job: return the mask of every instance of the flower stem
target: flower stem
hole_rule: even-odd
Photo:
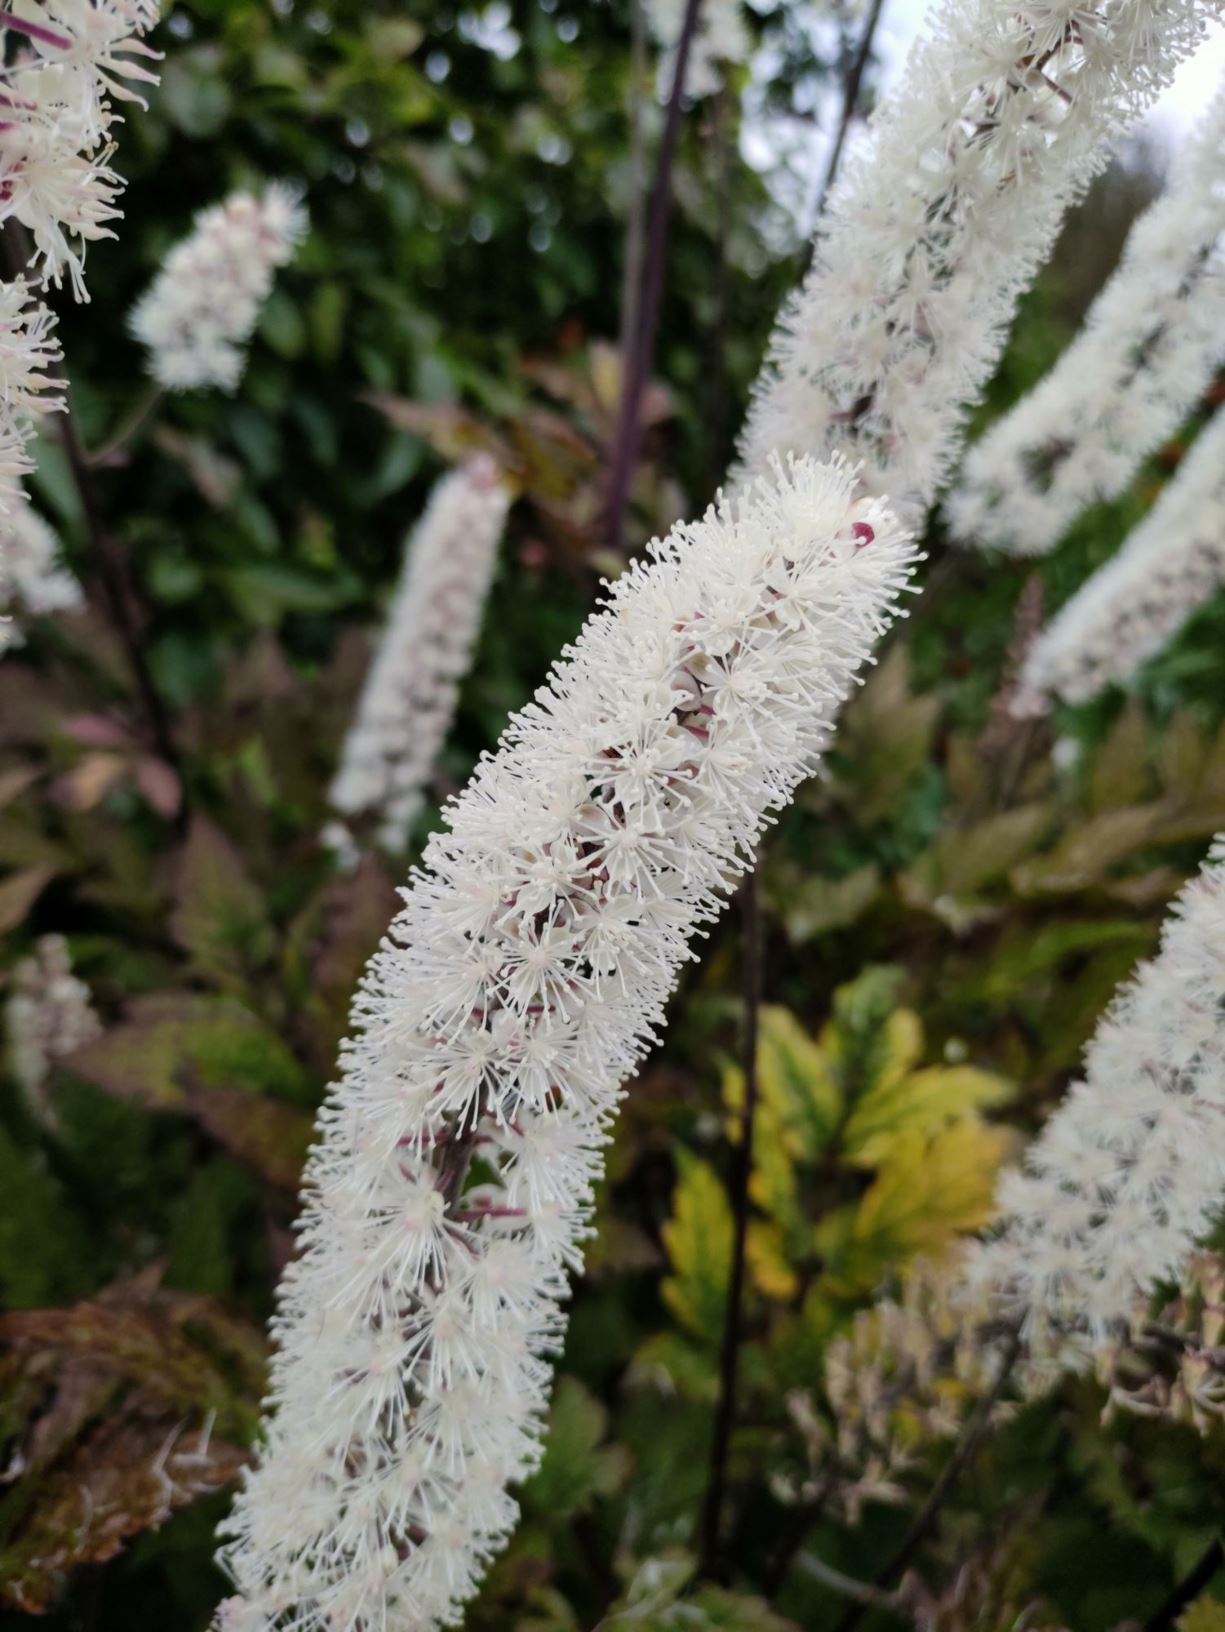
[[[712,1441],[709,1478],[700,1526],[700,1574],[710,1575],[716,1567],[731,1432],[735,1418],[739,1347],[742,1333],[742,1310],[755,1117],[758,1095],[758,1045],[761,992],[761,936],[758,882],[754,872],[748,872],[741,889],[741,901],[744,1022],[742,1047],[744,1090],[731,1192],[734,1226],[732,1257],[720,1357],[720,1388]]]
[[[1204,1552],[1188,1572],[1174,1588],[1164,1603],[1144,1625],[1144,1632],[1171,1632],[1182,1613],[1199,1597],[1225,1563],[1225,1551],[1219,1538],[1213,1538]]]
[[[91,468],[99,468],[113,463],[116,454],[122,451],[157,409],[165,395],[164,387],[153,383],[140,397],[126,416],[122,418],[110,436],[96,448],[89,450],[85,453],[86,464]]]
[[[640,404],[651,367],[660,308],[672,195],[671,177],[679,139],[682,99],[691,42],[702,0],[687,0],[675,61],[675,68],[659,150],[648,218],[646,251],[628,358],[624,362],[624,377],[613,449],[606,513],[608,547],[619,552],[623,549],[625,516],[631,482],[641,440]]]

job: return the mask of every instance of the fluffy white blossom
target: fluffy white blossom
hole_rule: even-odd
[[[1047,376],[971,449],[947,509],[952,530],[963,541],[1025,555],[1046,554],[1088,506],[1120,495],[1147,454],[1176,431],[1225,359],[1225,92],[1222,88],[1177,162],[1164,195],[1139,218],[1129,236],[1120,265],[1092,306],[1082,330]]]
[[[87,986],[72,974],[70,951],[66,942],[60,935],[45,935],[37,941],[32,955],[19,961],[13,972],[12,985],[4,1008],[10,1068],[35,1118],[46,1126],[55,1126],[54,1108],[48,1096],[48,1083],[54,1062],[96,1037],[101,1029]]]
[[[972,1260],[971,1281],[1025,1321],[1036,1357],[1072,1362],[1122,1329],[1160,1281],[1178,1276],[1194,1245],[1219,1216],[1225,1197],[1225,839],[1218,838],[1201,873],[1184,890],[1164,928],[1160,951],[1119,994],[1087,1050],[1084,1075],[1028,1151],[1023,1171],[1009,1173],[1000,1184],[1001,1230]]]
[[[957,451],[967,404],[995,365],[1017,299],[1050,249],[1063,211],[1101,165],[1110,138],[1149,103],[1201,37],[1211,0],[1039,0],[942,0],[933,21],[911,55],[903,78],[873,116],[866,139],[847,159],[819,223],[812,271],[781,319],[742,439],[742,468],[759,471],[772,450],[800,449],[818,456],[837,448],[865,461],[865,485],[904,506],[924,507],[932,501]]]
[[[158,55],[140,38],[157,21],[158,7],[149,0],[16,0],[0,17],[0,27],[22,39],[22,48],[3,71],[4,120],[0,121],[0,221],[16,219],[30,232],[34,245],[34,262],[43,281],[59,285],[66,271],[77,299],[85,301],[84,262],[87,243],[115,235],[107,224],[121,215],[116,202],[124,184],[109,165],[114,152],[112,101],[144,102],[134,86],[157,82],[146,63]]]
[[[535,1466],[569,1270],[578,1268],[607,1127],[625,1081],[656,1036],[692,936],[716,917],[772,811],[785,803],[828,739],[829,722],[894,612],[916,554],[879,499],[854,499],[854,469],[800,460],[670,535],[615,583],[600,611],[448,811],[354,1002],[354,1029],[308,1170],[301,1253],[282,1281],[266,1445],[238,1500],[225,1557],[241,1592],[222,1609],[221,1627],[309,1632],[418,1632],[454,1618],[517,1515],[508,1487]]]
[[[1089,700],[1110,684],[1128,681],[1225,582],[1225,409],[1216,412],[1150,510],[1115,555],[1087,580],[1031,646],[1022,669],[1015,712],[1039,712],[1053,695],[1075,704]]]
[[[0,651],[22,643],[21,622],[26,619],[79,608],[83,600],[80,584],[59,560],[59,539],[41,515],[32,507],[23,492],[17,491],[11,496],[6,509],[0,513]]]
[[[480,455],[441,479],[407,542],[403,569],[330,793],[331,806],[348,818],[372,811],[378,815],[380,841],[393,851],[403,848],[454,714],[459,684],[469,667],[511,498],[492,459]]]
[[[192,232],[169,253],[158,275],[131,315],[131,332],[150,350],[150,373],[166,389],[180,391],[212,386],[229,392],[236,386],[245,366],[245,347],[272,286],[275,270],[289,263],[307,230],[307,216],[294,189],[282,183],[271,183],[259,198],[243,191],[197,214]]]
[[[690,43],[686,67],[685,94],[694,98],[706,97],[718,91],[724,83],[724,69],[727,65],[744,63],[749,58],[752,42],[741,0],[702,0]],[[660,95],[665,98],[670,92],[675,72],[676,54],[686,8],[686,0],[644,0],[644,9],[651,32],[663,50],[658,77]]]
[[[47,372],[61,361],[61,353],[54,335],[55,317],[30,291],[23,279],[0,284],[0,518],[19,489],[20,479],[34,468],[28,450],[38,416],[63,408],[62,383]]]

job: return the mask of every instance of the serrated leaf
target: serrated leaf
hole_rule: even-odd
[[[34,1614],[49,1611],[60,1592],[65,1574],[81,1565],[102,1563],[118,1554],[129,1537],[160,1525],[174,1510],[231,1483],[247,1460],[247,1452],[203,1431],[183,1431],[160,1419],[146,1420],[134,1415],[104,1421],[40,1487],[32,1514],[17,1539],[0,1553],[0,1593],[10,1606]]]
[[[1148,731],[1142,707],[1135,699],[1130,699],[1096,754],[1092,766],[1089,790],[1090,809],[1094,814],[1142,803],[1151,790],[1151,778],[1148,766]]]
[[[895,1271],[919,1253],[935,1257],[958,1235],[980,1228],[993,1214],[995,1175],[1011,1140],[1006,1132],[972,1121],[960,1121],[929,1138],[915,1132],[896,1142],[889,1158],[860,1200],[824,1218],[814,1233],[815,1246],[827,1262],[826,1286],[839,1296],[855,1296],[871,1291],[888,1272]]]
[[[812,1159],[825,1148],[842,1112],[842,1095],[827,1055],[791,1011],[779,1005],[763,1005],[759,1012],[757,1063],[758,1089],[761,1105],[770,1109],[791,1154],[798,1159]],[[728,1109],[738,1113],[743,1103],[744,1081],[740,1067],[730,1066],[724,1072],[723,1090]],[[728,1128],[733,1138],[738,1134],[738,1122],[734,1117]]]
[[[843,710],[838,739],[839,757],[846,767],[839,779],[859,821],[870,824],[889,814],[902,793],[927,760],[940,706],[938,697],[913,695],[910,688],[909,655],[905,645],[896,643]]]
[[[225,834],[205,817],[194,817],[186,843],[177,860],[174,888],[175,904],[170,923],[171,933],[201,971],[229,987],[245,984],[246,974],[266,962],[274,944],[262,897],[247,875],[238,852]]]
[[[1014,1085],[1002,1076],[970,1066],[932,1066],[901,1077],[881,1078],[856,1104],[843,1133],[842,1148],[846,1159],[856,1166],[879,1166],[899,1141],[916,1133],[929,1136],[943,1127],[980,1110],[1006,1103],[1015,1093]]]
[[[1200,1596],[1182,1615],[1176,1623],[1178,1632],[1225,1632],[1225,1603],[1206,1594]]]
[[[162,993],[134,1001],[123,1021],[65,1059],[64,1066],[114,1097],[133,1100],[151,1109],[189,1109],[189,1086],[232,1088],[293,1098],[302,1093],[302,1070],[279,1037],[246,1009],[230,999],[186,993]]]
[[[923,1042],[921,1024],[912,1012],[895,1008],[903,972],[891,966],[871,966],[835,991],[832,1018],[821,1034],[820,1042],[830,1059],[845,1099],[849,1103],[881,1077],[905,1074],[921,1057]]]
[[[727,1195],[713,1167],[683,1149],[678,1152],[679,1176],[673,1196],[673,1214],[661,1231],[673,1273],[662,1282],[661,1293],[669,1308],[690,1331],[711,1342],[717,1342],[721,1334],[731,1263],[733,1239],[733,1219]]]
[[[206,1086],[195,1082],[187,1087],[187,1103],[194,1118],[215,1141],[272,1185],[295,1192],[313,1135],[313,1119],[309,1114],[277,1100],[262,1097],[240,1089]]]
[[[937,911],[948,922],[954,915],[941,905],[946,896],[959,903],[1002,877],[1039,845],[1051,828],[1055,813],[1049,805],[1036,803],[1001,812],[966,827],[951,827],[941,834],[930,851],[916,861],[898,880],[905,900]]]
[[[31,866],[11,874],[0,881],[0,934],[6,933],[22,924],[39,896],[54,876],[54,869],[46,866]]]
[[[703,1405],[713,1405],[718,1397],[720,1379],[709,1347],[699,1347],[677,1332],[665,1330],[654,1334],[643,1342],[635,1352],[627,1373],[627,1384],[632,1387],[651,1387],[664,1394],[672,1394]]]
[[[755,1219],[748,1223],[745,1252],[747,1265],[754,1283],[764,1296],[779,1302],[790,1302],[799,1290],[799,1278],[788,1262],[785,1238],[779,1224]]]
[[[525,1488],[525,1498],[552,1518],[567,1517],[587,1510],[598,1496],[614,1494],[628,1476],[631,1458],[625,1446],[604,1444],[608,1426],[608,1411],[576,1378],[563,1375],[555,1386],[544,1453],[540,1466]]]

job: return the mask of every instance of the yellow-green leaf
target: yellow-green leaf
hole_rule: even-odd
[[[760,1220],[751,1220],[748,1227],[746,1242],[746,1260],[754,1283],[764,1296],[780,1302],[787,1302],[794,1298],[800,1288],[798,1276],[787,1260],[786,1244],[783,1232],[777,1224]]]
[[[730,1205],[722,1184],[710,1165],[683,1150],[679,1152],[679,1178],[673,1196],[673,1217],[663,1226],[662,1235],[673,1273],[662,1284],[663,1299],[682,1324],[699,1336],[717,1342],[721,1333],[732,1254],[733,1222]]]
[[[1176,1623],[1179,1632],[1225,1632],[1225,1603],[1203,1594],[1184,1613]]]
[[[843,1154],[854,1165],[877,1166],[886,1160],[898,1141],[917,1132],[926,1136],[981,1109],[998,1106],[1012,1097],[1014,1086],[1004,1077],[968,1065],[929,1067],[899,1078],[882,1079],[857,1102],[843,1134]]]
[[[766,1005],[760,1011],[757,1057],[759,1097],[763,1109],[773,1113],[777,1129],[786,1142],[789,1153],[798,1159],[813,1158],[825,1148],[842,1112],[842,1096],[827,1055],[791,1011],[782,1006]],[[737,1113],[743,1103],[743,1072],[731,1066],[724,1073],[724,1097],[729,1109]],[[734,1139],[739,1132],[734,1121],[728,1131]]]
[[[956,1236],[980,1228],[992,1213],[995,1175],[1010,1141],[1007,1132],[964,1119],[929,1138],[916,1131],[901,1138],[859,1202],[824,1218],[814,1234],[817,1251],[826,1259],[828,1289],[844,1297],[872,1290],[887,1273],[899,1270],[918,1253],[936,1257]]]

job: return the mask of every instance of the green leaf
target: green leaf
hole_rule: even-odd
[[[883,1077],[858,1100],[844,1131],[842,1145],[846,1159],[857,1166],[877,1166],[887,1159],[896,1142],[916,1133],[927,1136],[977,1111],[1006,1103],[1015,1093],[1014,1085],[999,1075],[968,1066],[935,1066],[900,1077]]]
[[[250,1012],[232,1000],[187,993],[161,993],[132,1002],[125,1019],[67,1058],[66,1067],[116,1098],[133,1100],[152,1110],[189,1109],[192,1087],[242,1088],[248,1093],[300,1099],[303,1088],[303,1072],[281,1039]]]
[[[838,779],[858,821],[869,824],[889,815],[913,778],[926,765],[941,703],[936,696],[916,696],[911,693],[909,655],[906,645],[895,643],[843,711],[838,738],[839,762],[843,768]]]
[[[888,1273],[897,1271],[919,1253],[935,1257],[958,1235],[980,1228],[992,1216],[996,1173],[1010,1140],[1005,1132],[965,1119],[928,1138],[915,1131],[894,1142],[887,1161],[860,1200],[823,1218],[814,1233],[815,1245],[828,1266],[824,1284],[838,1296],[855,1297],[872,1291]]]
[[[1225,1603],[1206,1594],[1199,1597],[1182,1615],[1176,1623],[1178,1632],[1225,1632]]]
[[[662,1235],[673,1272],[662,1284],[662,1295],[669,1308],[690,1331],[715,1344],[721,1335],[730,1270],[733,1240],[733,1220],[726,1192],[712,1167],[682,1148],[678,1153],[679,1175],[673,1198],[673,1217],[663,1226]]]
[[[674,1395],[699,1404],[713,1406],[719,1394],[719,1377],[710,1348],[696,1345],[675,1331],[665,1330],[648,1337],[635,1352],[627,1373],[627,1383],[632,1387],[653,1388],[666,1395]]]
[[[791,1154],[798,1159],[813,1159],[825,1148],[841,1114],[843,1099],[828,1056],[791,1011],[779,1005],[763,1005],[759,1012],[757,1060],[758,1090],[762,1107],[773,1113],[773,1118]],[[724,1100],[730,1110],[738,1113],[743,1103],[744,1083],[742,1070],[731,1064],[725,1069],[723,1081]],[[733,1138],[737,1136],[738,1122],[734,1119],[729,1129]]]
[[[831,931],[848,927],[858,921],[880,896],[882,889],[881,872],[875,864],[868,864],[840,879],[833,880],[805,875],[795,878],[786,877],[772,893],[788,936],[794,945],[802,945]]]
[[[608,1426],[608,1411],[577,1379],[564,1374],[555,1385],[544,1454],[540,1467],[525,1487],[524,1498],[552,1518],[564,1518],[587,1510],[599,1496],[611,1495],[623,1485],[630,1472],[630,1452],[622,1445],[603,1445]]]
[[[176,942],[191,954],[199,970],[229,988],[245,986],[247,974],[266,963],[273,949],[273,938],[262,897],[245,872],[240,855],[223,832],[205,817],[195,816],[176,867],[174,890],[175,904],[169,925]]]

